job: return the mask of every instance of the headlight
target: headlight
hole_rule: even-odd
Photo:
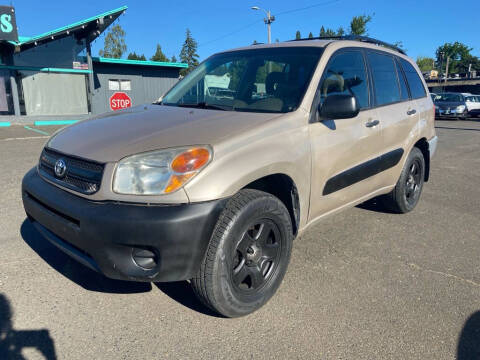
[[[456,111],[461,113],[462,112],[465,110],[465,105],[460,105],[456,107]]]
[[[171,193],[177,190],[183,186],[206,166],[212,158],[212,150],[206,146],[199,147],[186,147],[149,152],[131,156],[123,159],[119,162],[115,172],[113,184],[113,191],[120,194],[143,195],[157,195]]]

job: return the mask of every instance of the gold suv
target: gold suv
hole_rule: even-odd
[[[28,217],[45,238],[81,263],[111,278],[139,281],[170,281],[189,280],[200,300],[213,310],[227,317],[243,316],[263,306],[277,290],[287,269],[294,239],[312,224],[326,216],[376,197],[389,209],[399,213],[409,212],[415,207],[429,175],[430,161],[437,144],[434,127],[434,107],[426,85],[415,63],[398,49],[370,38],[340,38],[307,40],[252,46],[219,53],[208,58],[175,86],[157,103],[103,115],[66,128],[54,135],[43,148],[38,165],[25,175],[22,186],[23,203]]]

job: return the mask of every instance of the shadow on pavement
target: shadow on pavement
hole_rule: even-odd
[[[436,129],[440,129],[455,130],[473,131],[480,131],[480,129],[468,128],[449,127],[441,126],[435,126]]]
[[[465,324],[459,337],[457,351],[457,360],[476,360],[480,359],[480,311],[477,311],[469,317]]]
[[[177,281],[179,282],[158,283],[154,283],[161,291],[172,299],[186,307],[206,315],[214,317],[221,317],[220,315],[214,312],[201,303],[197,298],[192,289],[190,285],[187,281]]]
[[[27,245],[33,250],[46,262],[53,268],[70,280],[81,286],[86,290],[107,293],[121,293],[123,294],[149,292],[152,288],[151,283],[145,282],[135,282],[116,280],[107,278],[101,274],[95,272],[80,264],[59,250],[47,240],[36,230],[28,219],[25,219],[20,229],[21,235]]]
[[[26,348],[30,348],[35,349],[42,354],[46,360],[56,359],[56,353],[53,339],[50,337],[49,330],[44,329],[34,330],[17,330],[13,329],[12,319],[13,315],[9,301],[5,295],[0,294],[0,359],[23,359],[22,350]]]
[[[385,207],[378,198],[372,198],[374,199],[367,200],[367,201],[356,206],[358,208],[374,212],[385,213],[391,214],[395,213]]]

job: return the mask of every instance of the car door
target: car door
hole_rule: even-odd
[[[394,55],[381,51],[367,50],[367,57],[372,79],[374,99],[380,121],[382,125],[382,139],[384,146],[382,164],[383,170],[380,175],[381,186],[389,186],[395,184],[398,178],[399,173],[396,167],[401,161],[403,156],[407,150],[406,147],[412,128],[418,123],[419,111],[415,102],[410,95],[404,75]]]
[[[312,108],[312,117],[309,127],[312,157],[311,195],[309,218],[311,220],[339,208],[372,192],[377,188],[377,182],[375,178],[378,171],[378,158],[382,152],[381,124],[378,120],[377,111],[371,105],[369,87],[369,79],[363,50],[358,48],[340,50],[332,55],[323,73]],[[328,96],[336,94],[350,94],[355,96],[361,108],[358,116],[348,119],[318,119],[318,108]]]

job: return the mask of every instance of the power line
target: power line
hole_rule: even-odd
[[[233,31],[217,38],[209,41],[205,42],[199,44],[198,47],[204,46],[220,40],[233,35],[253,26],[261,22],[263,22],[263,20],[257,20]],[[289,14],[295,12],[306,10],[316,7],[328,5],[341,1],[339,0],[331,0],[329,1],[323,2],[300,8],[293,9],[284,11],[276,14],[275,16]]]
[[[332,0],[330,1],[324,2],[311,5],[306,7],[289,10],[278,13],[276,13],[276,16],[287,14],[291,13],[305,10],[320,6],[329,5],[341,1],[339,0]]]

